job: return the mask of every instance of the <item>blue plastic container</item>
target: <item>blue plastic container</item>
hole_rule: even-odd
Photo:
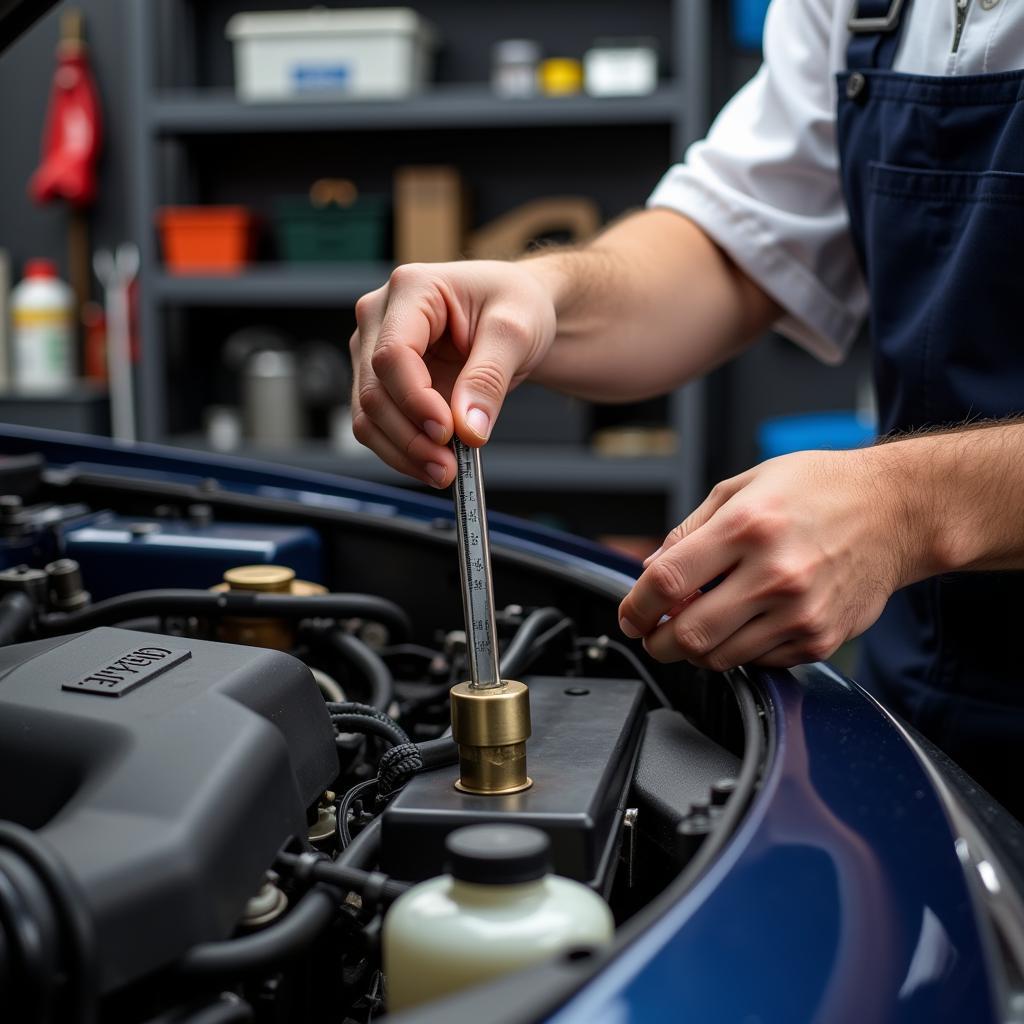
[[[770,0],[732,0],[732,11],[733,33],[735,43],[742,48],[756,50],[761,48],[765,18]]]
[[[79,561],[87,588],[97,600],[125,592],[158,586],[205,589],[221,582],[225,570],[242,565],[261,564],[285,565],[295,571],[297,578],[320,582],[322,578],[322,549],[318,533],[306,526],[220,523],[192,523],[186,520],[128,518],[109,513],[65,534],[65,555]]]
[[[758,429],[758,441],[762,460],[799,451],[814,450],[842,450],[855,448],[871,442],[876,434],[874,426],[863,421],[853,411],[816,413],[775,418],[763,422]]]

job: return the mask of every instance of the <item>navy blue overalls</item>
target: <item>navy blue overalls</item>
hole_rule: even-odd
[[[891,69],[910,2],[862,0],[851,28],[846,71],[838,76],[838,124],[842,181],[854,240],[871,295],[870,321],[881,431],[888,433],[1024,413],[1024,71],[949,78],[896,73]],[[963,573],[930,579],[894,594],[879,621],[864,638],[859,680],[945,751],[1012,810],[1024,815],[1019,759],[1024,747],[1024,578],[1022,573]]]

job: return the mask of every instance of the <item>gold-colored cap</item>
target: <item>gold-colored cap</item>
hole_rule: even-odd
[[[224,580],[232,590],[242,590],[264,592],[289,593],[296,574],[290,567],[272,565],[248,565],[229,569],[224,574]]]
[[[488,795],[509,794],[527,789],[533,784],[526,773],[526,741],[531,733],[531,726],[528,688],[520,681],[504,680],[499,688],[476,689],[469,683],[460,683],[451,689],[452,736],[460,748],[460,778],[455,787],[465,792]]]
[[[212,592],[243,591],[286,594],[300,596],[327,594],[327,588],[320,584],[295,578],[295,573],[290,567],[261,564],[235,567],[224,572],[224,581],[211,588]],[[266,618],[226,617],[220,623],[219,638],[226,642],[290,651],[294,645],[295,631],[292,623],[282,619]]]

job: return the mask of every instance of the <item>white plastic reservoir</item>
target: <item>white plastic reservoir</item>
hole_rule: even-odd
[[[603,899],[580,882],[549,874],[549,839],[542,830],[518,825],[476,825],[452,831],[446,842],[448,874],[420,883],[396,901],[385,919],[383,931],[383,958],[389,1010],[399,1012],[550,958],[570,949],[599,947],[611,941],[614,926],[611,912]]]

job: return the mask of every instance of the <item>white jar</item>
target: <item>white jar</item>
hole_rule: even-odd
[[[611,942],[614,926],[611,912],[602,898],[581,883],[548,873],[549,843],[547,835],[538,829],[516,825],[475,825],[454,831],[447,840],[449,874],[420,883],[398,899],[385,917],[383,932],[383,958],[389,1011],[399,1011],[428,1002],[576,948],[595,948]]]
[[[76,374],[74,296],[70,287],[59,279],[55,265],[51,261],[38,259],[26,262],[23,280],[11,292],[12,336],[12,382],[16,390],[30,392],[66,392],[73,386]]]

